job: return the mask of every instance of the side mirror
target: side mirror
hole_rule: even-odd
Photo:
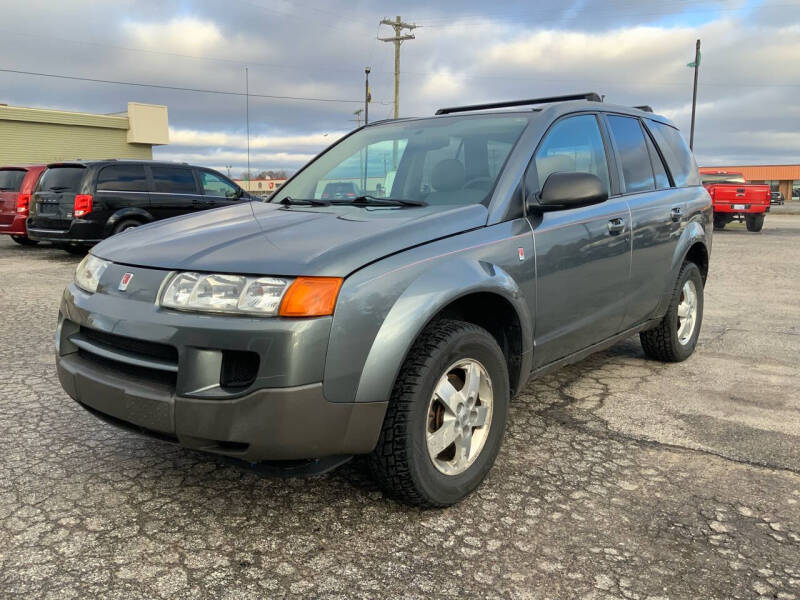
[[[548,176],[539,194],[529,196],[527,203],[529,209],[548,210],[555,210],[566,209],[596,204],[606,201],[608,197],[608,193],[604,184],[596,175],[585,172],[556,172]]]

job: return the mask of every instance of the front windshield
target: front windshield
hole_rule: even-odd
[[[279,202],[287,198],[294,200],[317,200],[335,203],[366,196],[423,202],[432,205],[486,203],[507,158],[529,120],[528,116],[502,114],[452,117],[434,119],[390,122],[365,128],[346,138],[317,159],[271,197],[269,202]]]

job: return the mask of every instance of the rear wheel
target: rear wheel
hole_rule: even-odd
[[[12,240],[18,244],[25,246],[31,246],[36,245],[39,243],[37,240],[33,240],[26,236],[22,235],[11,235]]]
[[[745,215],[745,221],[747,230],[751,232],[758,232],[762,229],[764,221],[764,214],[754,214],[752,215]]]
[[[675,286],[667,312],[657,327],[640,333],[640,339],[646,355],[651,358],[665,362],[680,362],[689,357],[694,351],[699,334],[703,313],[703,280],[699,269],[693,262],[686,262],[681,269]]]
[[[112,236],[113,235],[117,234],[129,229],[140,226],[141,222],[137,220],[133,219],[124,219],[116,224],[113,230]]]
[[[433,323],[423,332],[412,347],[396,381],[378,443],[369,460],[374,477],[388,494],[407,504],[431,507],[448,506],[460,501],[479,485],[494,462],[502,442],[510,393],[509,380],[505,358],[495,339],[483,328],[461,321],[441,320]]]
[[[89,246],[79,245],[67,244],[62,246],[61,245],[61,249],[71,254],[78,255],[84,255],[88,252]]]

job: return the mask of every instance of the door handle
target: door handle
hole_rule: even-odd
[[[608,229],[611,235],[616,235],[624,231],[625,227],[625,219],[621,218],[613,218],[608,221]]]
[[[683,211],[681,207],[673,207],[671,210],[671,216],[672,220],[676,222],[680,220],[683,214]]]

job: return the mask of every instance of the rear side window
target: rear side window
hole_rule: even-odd
[[[156,192],[171,193],[181,193],[196,194],[197,192],[194,176],[192,170],[188,168],[151,166],[154,183],[154,188]]]
[[[97,186],[97,191],[122,191],[143,192],[147,192],[147,179],[143,165],[114,165],[103,168],[98,175]]]
[[[82,178],[86,170],[84,167],[64,166],[66,167],[52,167],[47,169],[40,179],[38,186],[38,191],[71,192],[78,192]]]
[[[535,155],[535,165],[540,189],[549,175],[555,172],[587,172],[596,175],[604,184],[607,191],[609,190],[609,176],[604,146],[595,115],[582,115],[563,119],[557,122],[546,135]]]
[[[621,160],[624,182],[624,188],[627,193],[632,193],[648,191],[655,189],[653,172],[643,132],[638,119],[614,115],[609,115],[608,120],[613,138]]]
[[[645,137],[655,178],[656,187],[659,190],[671,188],[668,174],[661,158],[649,134],[646,134]]]
[[[672,127],[649,119],[647,125],[654,135],[655,140],[665,158],[675,184],[678,188],[701,184],[696,163],[692,154],[683,138],[678,130]]]

